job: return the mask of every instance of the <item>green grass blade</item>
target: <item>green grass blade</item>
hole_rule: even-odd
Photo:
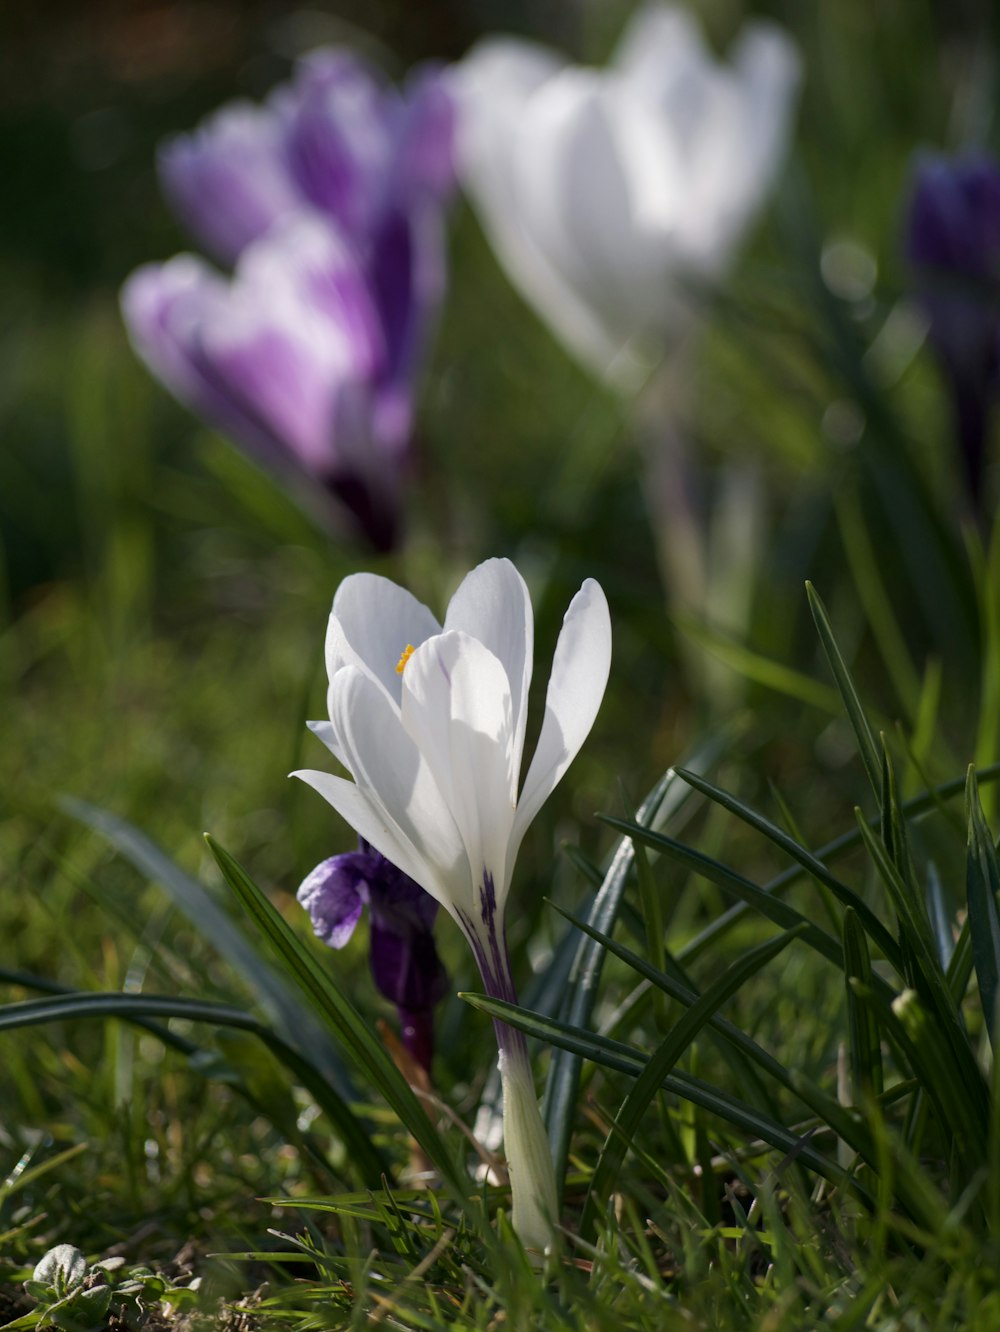
[[[842,535],[843,545],[853,577],[853,582],[888,675],[907,720],[912,722],[918,710],[921,693],[921,684],[882,576],[882,564],[869,537],[857,491],[853,488],[842,487],[835,496],[835,508]]]
[[[956,945],[949,905],[945,896],[944,885],[935,862],[929,859],[924,866],[927,877],[928,912],[937,955],[941,965],[947,974],[949,972]]]
[[[980,1095],[969,1095],[953,1055],[950,1037],[914,989],[905,991],[888,1005],[883,997],[857,981],[851,981],[852,986],[860,1000],[873,1009],[881,1029],[900,1053],[919,1084],[935,1107],[943,1132],[958,1139],[960,1147],[973,1171],[985,1158],[988,1129],[988,1097],[980,1074]]]
[[[579,1056],[563,1051],[551,1060],[544,1098],[544,1113],[556,1174],[557,1186],[561,1189],[565,1174],[573,1120],[576,1113],[581,1064]],[[570,976],[568,1000],[562,1009],[569,1022],[578,1026],[587,1026],[596,1000],[604,962],[603,950],[578,946]],[[599,920],[608,931],[613,928],[634,861],[633,845],[630,839],[622,836],[614,852],[608,870],[591,906],[591,919]],[[654,818],[673,774],[668,772],[642,805],[638,817],[645,820]]]
[[[913,983],[929,1010],[931,1027],[940,1041],[940,1049],[935,1046],[941,1065],[948,1068],[949,1087],[959,1088],[977,1130],[970,1135],[970,1142],[978,1139],[978,1130],[986,1125],[987,1095],[985,1083],[969,1041],[955,997],[940,963],[926,917],[914,912],[910,894],[882,842],[861,818],[858,810],[862,838],[880,876],[887,887],[901,921],[914,975]]]
[[[689,1008],[699,1002],[701,996],[688,985],[652,965],[636,953],[555,904],[550,904],[576,927],[671,998]],[[709,1027],[755,1064],[769,1077],[790,1090],[795,1090],[789,1073],[778,1061],[734,1024],[717,1014],[713,1014],[708,1023]]]
[[[363,1071],[436,1166],[448,1188],[464,1207],[467,1200],[467,1181],[417,1097],[391,1059],[383,1044],[342,992],[329,972],[323,968],[237,861],[207,834],[207,843],[233,893],[278,958],[290,980],[298,986],[312,1010],[342,1042],[359,1069]]]
[[[799,932],[792,930],[765,942],[728,967],[681,1018],[653,1055],[620,1107],[593,1172],[580,1224],[580,1233],[585,1239],[594,1233],[598,1213],[603,1207],[603,1200],[609,1197],[631,1141],[647,1108],[659,1089],[664,1079],[717,1010],[789,944]]]
[[[860,1001],[850,982],[854,979],[870,989],[872,985],[872,968],[867,938],[854,911],[849,908],[844,914],[843,931],[848,1027],[848,1044],[854,1105],[862,1105],[872,1098],[881,1096],[883,1088],[883,1071],[878,1029],[874,1012]]]
[[[339,1051],[322,1027],[256,949],[210,892],[202,884],[179,868],[149,837],[119,816],[74,798],[64,796],[59,803],[64,810],[102,836],[141,873],[163,887],[189,922],[241,976],[250,992],[284,1038],[303,1052],[344,1100],[357,1099]]]
[[[997,736],[1000,732],[1000,523],[995,523],[990,546],[980,580],[980,618],[983,628],[983,644],[981,654],[980,699],[975,756],[976,767],[983,767],[996,753]],[[990,791],[984,794],[984,816],[994,817],[996,809],[996,792]]]
[[[671,617],[682,632],[747,680],[832,715],[840,714],[840,700],[836,691],[807,675],[759,653],[693,615],[674,609]]]
[[[153,1021],[177,1018],[247,1031],[258,1038],[314,1098],[341,1136],[354,1164],[365,1177],[379,1178],[389,1167],[371,1141],[370,1131],[303,1055],[254,1017],[230,1005],[181,997],[113,992],[109,993],[71,992],[0,1006],[0,1032],[60,1021],[118,1018],[140,1026],[190,1058],[201,1050]]]
[[[832,1161],[804,1143],[803,1136],[737,1098],[685,1073],[677,1071],[667,1075],[662,1082],[663,1089],[691,1102],[755,1138],[783,1152],[797,1151],[800,1160],[816,1173],[838,1184],[850,1185],[848,1174]],[[474,1007],[550,1045],[570,1051],[582,1058],[629,1076],[638,1077],[648,1064],[650,1056],[625,1044],[591,1032],[581,1031],[557,1020],[481,994],[461,993],[459,997]]]
[[[570,1051],[557,1050],[550,1063],[544,1098],[544,1114],[559,1186],[564,1179],[573,1121],[576,1113],[581,1069],[581,1060]],[[579,941],[570,975],[567,999],[559,1012],[568,1022],[578,1027],[589,1027],[603,971],[605,952],[599,944],[585,938]],[[634,861],[633,842],[628,836],[621,838],[587,917],[594,928],[607,935],[613,931]],[[636,820],[641,826],[649,826],[656,820],[662,823],[676,814],[687,800],[689,789],[671,768],[651,791],[638,810]],[[707,768],[716,762],[728,744],[728,734],[713,737],[698,746],[690,756],[690,762],[697,769]]]
[[[684,962],[694,959],[730,930],[753,907],[747,902],[739,901],[703,929],[678,952],[678,960]],[[916,817],[965,790],[966,780],[965,776],[951,779],[915,795],[903,803],[902,810],[906,817]],[[824,863],[847,853],[857,847],[861,841],[860,829],[856,826],[822,846],[814,853],[816,858]],[[793,866],[768,882],[760,891],[778,895],[800,880],[806,871],[800,866]],[[1000,778],[1000,762],[980,771],[978,775],[979,784],[994,783]]]
[[[974,766],[969,766],[967,791],[968,838],[966,868],[969,934],[983,1013],[992,1044],[996,1047],[996,1013],[1000,976],[1000,914],[997,903],[997,894],[1000,889],[1000,867],[995,846],[986,823],[979,797]]]
[[[838,646],[825,607],[811,582],[806,582],[806,590],[811,612],[839,692],[856,737],[861,758],[876,799],[881,799],[881,766],[875,741],[851,675]]]
[[[845,905],[853,909],[863,927],[885,956],[898,970],[901,964],[899,949],[894,938],[863,899],[834,875],[823,862],[801,845],[798,841],[768,819],[697,774],[679,770],[679,775],[697,790],[759,832],[790,857]]]
[[[797,910],[728,867],[696,850],[665,835],[639,826],[617,817],[600,814],[600,820],[657,850],[740,899],[785,930],[801,929],[802,940],[841,970],[842,966],[842,949],[839,941],[808,920]]]

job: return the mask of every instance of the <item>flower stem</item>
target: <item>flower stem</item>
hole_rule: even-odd
[[[559,1209],[554,1169],[548,1138],[540,1113],[525,1037],[522,1032],[499,1020],[494,1020],[503,1095],[503,1136],[511,1193],[511,1220],[513,1228],[525,1247],[544,1253],[551,1247]],[[473,944],[486,991],[492,997],[516,1004],[518,1000],[511,973],[505,930],[494,931],[491,917],[486,947],[478,937]]]
[[[552,1246],[558,1203],[553,1164],[547,1136],[540,1112],[524,1037],[500,1049],[499,1066],[503,1091],[503,1134],[511,1191],[511,1220],[514,1231],[526,1247],[544,1253]]]

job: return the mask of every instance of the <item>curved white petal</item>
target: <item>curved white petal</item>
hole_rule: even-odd
[[[658,275],[643,271],[638,239],[631,224],[628,190],[609,115],[613,92],[599,71],[570,67],[551,78],[524,109],[513,146],[516,157],[515,182],[520,216],[542,254],[599,321],[606,349],[613,357],[636,330],[631,314],[636,289]],[[557,313],[559,331],[581,355],[589,353],[576,328],[575,311],[567,305]],[[605,353],[599,369],[606,369],[609,356]]]
[[[512,864],[526,829],[575,756],[592,727],[604,693],[610,668],[611,650],[610,616],[605,595],[597,582],[587,578],[573,599],[566,613],[555,651],[546,698],[546,709],[538,742],[519,800],[510,842],[509,859]]]
[[[338,742],[331,722],[323,720],[307,720],[306,726],[326,747],[329,751],[343,766],[348,767],[343,752]]]
[[[683,332],[697,308],[697,286],[718,278],[772,182],[785,146],[798,61],[792,42],[772,24],[749,24],[729,63],[715,61],[685,8],[650,2],[633,14],[611,64],[604,71],[571,66],[531,43],[494,39],[481,43],[462,61],[454,78],[459,111],[458,168],[500,260],[512,280],[573,353],[623,387],[635,387],[651,332],[664,341]]]
[[[424,868],[411,876],[440,902],[460,896],[464,902],[468,889],[469,869],[459,831],[427,763],[402,726],[398,712],[375,681],[358,669],[348,666],[338,672],[331,687],[333,725],[348,767],[359,788],[373,806],[383,809],[401,839]]]
[[[326,641],[326,665],[331,685],[338,671],[347,664],[359,668],[380,685],[398,707],[400,698],[401,675],[396,669],[407,646],[416,647],[426,639],[440,632],[440,625],[431,612],[408,591],[386,578],[368,573],[358,573],[343,579],[335,594]]]
[[[533,614],[527,586],[514,565],[508,559],[491,559],[482,563],[467,575],[450,601],[444,624],[444,631],[459,630],[482,643],[501,663],[506,673],[511,695],[513,742],[512,764],[515,775],[519,777],[527,716],[528,695],[533,665]]]
[[[772,185],[786,150],[791,124],[791,111],[801,76],[801,62],[797,48],[785,32],[775,24],[760,21],[746,25],[733,50],[733,67],[742,107],[743,143],[753,183],[748,200],[748,208],[756,208]]]
[[[526,150],[533,155],[535,144],[522,145],[522,129],[535,97],[565,66],[565,61],[550,50],[529,42],[494,37],[478,43],[454,71],[453,87],[458,109],[456,151],[458,171],[499,260],[522,295],[581,358],[602,371],[613,361],[619,346],[607,333],[600,316],[555,261],[560,251],[540,237],[523,213],[526,200],[520,177]]]
[[[317,791],[356,832],[377,850],[439,901],[440,896],[433,881],[428,882],[428,866],[388,816],[353,782],[320,770],[296,770],[289,775],[303,781]]]
[[[514,816],[517,775],[513,767],[513,736],[511,690],[502,663],[483,644],[459,631],[449,631],[426,641],[411,657],[404,671],[401,713],[403,726],[423,755],[461,834],[472,876],[468,889],[486,885],[486,874],[491,876],[499,899],[506,886],[508,840]]]
[[[649,3],[637,10],[624,29],[613,56],[613,67],[624,74],[637,89],[657,96],[667,87],[687,80],[692,73],[701,72],[713,64],[697,26],[688,12],[674,5]]]

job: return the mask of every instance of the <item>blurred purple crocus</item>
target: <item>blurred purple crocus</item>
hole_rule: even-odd
[[[320,863],[302,883],[296,895],[309,914],[317,937],[336,950],[347,944],[366,904],[369,910],[371,970],[377,989],[397,1007],[405,1046],[423,1070],[430,1072],[433,1050],[433,1007],[448,993],[449,979],[435,947],[433,927],[439,905],[431,896],[361,838],[358,851],[335,856]]]
[[[954,404],[956,430],[967,488],[975,507],[981,514],[985,499],[982,489],[990,405],[1000,386],[1000,165],[982,154],[955,158],[927,154],[917,161],[907,223],[907,252],[930,323],[930,340],[949,380]]]
[[[436,71],[417,72],[401,94],[379,83],[371,71],[346,51],[322,50],[300,61],[293,79],[261,106],[240,102],[224,108],[192,134],[174,138],[161,149],[159,167],[165,194],[190,231],[216,259],[235,270],[229,280],[192,255],[144,267],[126,282],[121,303],[132,341],[147,365],[187,406],[233,436],[260,461],[279,471],[307,506],[329,515],[329,495],[350,513],[374,549],[388,550],[397,540],[401,485],[410,455],[414,384],[444,284],[443,209],[452,188],[452,105]]]

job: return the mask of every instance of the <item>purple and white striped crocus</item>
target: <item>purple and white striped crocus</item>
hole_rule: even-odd
[[[526,584],[510,561],[495,558],[480,565],[465,578],[449,604],[443,627],[426,607],[392,581],[366,573],[344,579],[334,598],[326,645],[330,723],[311,724],[354,781],[313,770],[294,774],[313,786],[367,841],[413,879],[453,917],[472,948],[488,994],[516,1003],[505,932],[505,915],[515,858],[527,828],[592,729],[610,669],[611,633],[608,606],[600,585],[588,578],[568,607],[555,651],[540,735],[524,781],[520,779],[533,651],[533,616]],[[504,1099],[504,1141],[511,1186],[513,1227],[527,1246],[543,1250],[550,1246],[558,1209],[553,1167],[522,1034],[496,1023]]]
[[[369,285],[350,246],[321,218],[299,214],[246,247],[230,281],[193,254],[180,255],[162,265],[146,265],[131,276],[122,292],[122,309],[136,352],[183,404],[240,442],[253,457],[276,472],[318,517],[335,523],[345,508],[374,549],[389,550],[396,540],[402,475],[408,448],[410,417],[408,396],[384,374],[388,349]]]
[[[339,950],[348,943],[366,905],[369,911],[369,957],[374,983],[381,994],[396,1006],[405,1047],[420,1067],[430,1074],[434,1045],[433,1008],[449,991],[448,975],[437,952],[433,930],[439,904],[415,882],[361,838],[358,850],[329,858],[320,863],[302,883],[296,895],[309,914],[316,935],[329,946]]]
[[[930,340],[949,382],[954,406],[955,427],[968,494],[981,515],[985,499],[982,488],[990,408],[1000,389],[1000,164],[983,154],[952,158],[927,153],[917,159],[906,225],[906,246],[919,294],[928,316]]]
[[[160,150],[160,172],[165,193],[182,221],[217,260],[236,269],[230,282],[191,255],[138,270],[123,288],[123,311],[134,345],[151,369],[179,398],[288,480],[306,505],[329,517],[331,493],[377,550],[389,549],[397,539],[401,489],[410,451],[415,381],[444,285],[443,211],[451,190],[452,105],[435,70],[417,73],[402,94],[381,85],[369,69],[347,52],[324,49],[300,61],[294,78],[261,106],[240,102],[224,108],[192,134],[176,137]]]

